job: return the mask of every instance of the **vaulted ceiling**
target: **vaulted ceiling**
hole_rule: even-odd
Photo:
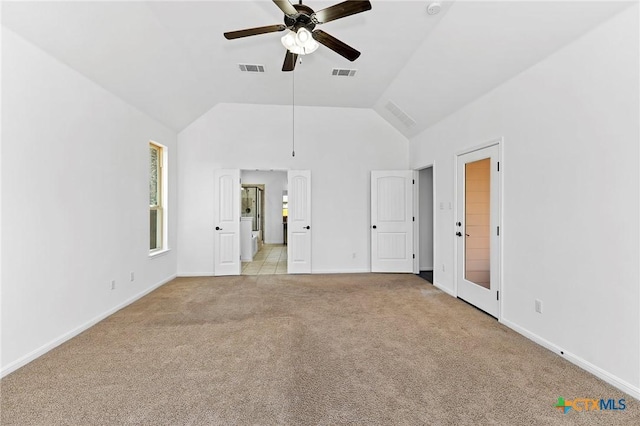
[[[285,50],[279,40],[284,33],[273,33],[226,41],[222,32],[283,23],[283,12],[270,0],[240,0],[236,1],[60,2],[2,2],[2,24],[142,111],[178,132],[218,103],[236,103],[338,107],[371,108],[409,138],[538,62],[632,3],[628,1],[488,1],[472,0],[440,1],[442,8],[438,15],[428,15],[427,7],[432,1],[372,0],[372,10],[323,24],[320,28],[363,53],[352,63],[322,45],[314,54],[303,56],[294,73],[281,71]],[[238,64],[264,65],[265,73],[240,72]],[[338,1],[305,0],[305,4],[318,11]],[[357,69],[354,77],[332,76],[333,68]],[[392,105],[405,115],[403,121],[391,112]]]

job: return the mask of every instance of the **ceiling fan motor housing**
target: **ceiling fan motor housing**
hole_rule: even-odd
[[[304,28],[311,32],[312,32],[316,25],[312,17],[314,11],[309,7],[305,5],[301,4],[293,4],[292,6],[299,12],[295,15],[292,16],[284,14],[284,22],[287,27],[296,33],[300,28]]]

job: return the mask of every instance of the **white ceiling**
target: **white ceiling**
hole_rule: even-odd
[[[283,15],[271,0],[238,0],[234,1],[69,2],[2,2],[2,21],[4,25],[155,119],[178,131],[219,103],[291,104],[295,90],[295,105],[372,108],[409,138],[549,55],[601,22],[613,16],[631,3],[614,1],[492,1],[470,0],[442,1],[443,11],[434,17],[425,13],[429,1],[373,0],[371,11],[322,24],[320,28],[362,52],[362,56],[352,63],[323,46],[311,55],[304,56],[294,73],[281,72],[285,51],[280,42],[281,32],[227,41],[222,34],[227,31],[282,23]],[[390,100],[415,120],[416,124],[408,128],[385,108]],[[263,64],[267,70],[264,74],[239,72],[238,63]],[[334,67],[358,69],[355,77],[332,77],[331,72]],[[318,11],[339,1],[305,0],[305,4]]]

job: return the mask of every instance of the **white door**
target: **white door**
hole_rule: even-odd
[[[498,317],[499,301],[499,205],[499,144],[457,156],[457,219],[455,224],[457,260],[456,270],[457,296],[495,317]]]
[[[240,169],[221,169],[214,172],[214,228],[214,275],[218,276],[227,275],[240,275],[241,270],[240,247]]]
[[[413,272],[413,171],[371,171],[371,268],[372,272]]]
[[[288,207],[287,230],[288,273],[293,274],[311,273],[311,191],[310,170],[290,170],[288,173]]]

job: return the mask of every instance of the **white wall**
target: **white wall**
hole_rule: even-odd
[[[2,375],[6,374],[68,338],[142,293],[176,275],[176,250],[152,259],[148,255],[149,233],[148,202],[148,143],[150,139],[169,147],[170,245],[176,247],[176,134],[141,113],[76,72],[54,59],[8,30],[3,29],[2,34],[2,295]],[[111,291],[111,280],[116,280],[116,289]],[[130,282],[130,272],[135,272],[135,281]]]
[[[429,167],[419,171],[419,264],[419,269],[422,271],[434,270],[433,235],[433,167]]]
[[[505,323],[557,351],[563,350],[568,358],[640,398],[639,221],[639,74],[638,9],[636,5],[414,138],[411,143],[411,160],[414,167],[436,162],[436,201],[447,203],[454,199],[454,155],[462,149],[503,137],[503,257],[502,319]],[[435,282],[453,293],[454,239],[453,210],[438,210],[436,234],[437,244]],[[534,299],[543,300],[543,314],[534,312]]]
[[[282,209],[282,201],[283,191],[287,190],[287,173],[284,171],[251,171],[243,170],[241,173],[242,184],[265,184],[264,199],[264,243],[269,244],[284,244],[284,239]]]
[[[312,194],[312,272],[361,272],[370,270],[369,188],[370,184],[370,171],[376,169],[408,169],[408,141],[373,111],[364,109],[296,107],[296,155],[292,158],[291,123],[291,106],[219,104],[179,134],[179,205],[181,218],[178,231],[180,244],[178,270],[180,275],[211,275],[213,271],[213,170],[217,168],[262,169],[311,169]]]

